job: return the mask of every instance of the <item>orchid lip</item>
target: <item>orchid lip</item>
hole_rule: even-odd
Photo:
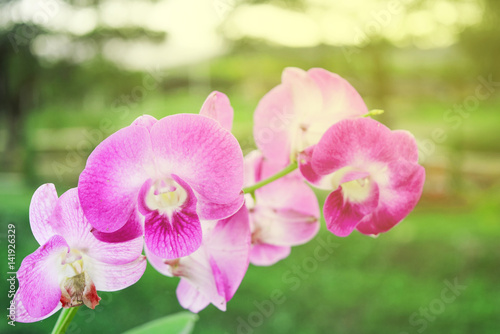
[[[65,253],[61,254],[61,269],[59,278],[61,290],[61,303],[64,308],[77,307],[84,304],[93,310],[101,298],[98,295],[94,284],[91,278],[85,270],[84,257],[85,257],[83,253],[76,249],[71,249],[69,253]]]

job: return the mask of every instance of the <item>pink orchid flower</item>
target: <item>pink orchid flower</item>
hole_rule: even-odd
[[[347,236],[355,229],[366,235],[377,235],[390,229],[402,220],[413,210],[421,195],[425,177],[425,169],[418,164],[418,149],[415,139],[409,132],[400,130],[392,131],[381,123],[369,118],[360,118],[341,121],[331,126],[316,146],[305,151],[299,161],[302,174],[312,183],[322,188],[334,190],[327,198],[323,210],[328,229],[337,236]]]
[[[274,88],[261,99],[254,114],[254,136],[257,146],[263,153],[266,158],[280,164],[286,165],[290,162],[296,161],[297,155],[309,147],[316,144],[329,127],[340,120],[364,115],[368,112],[367,107],[358,93],[346,80],[335,74],[320,68],[313,68],[306,72],[297,68],[286,68],[282,75],[282,83]]]
[[[63,307],[68,308],[84,304],[93,309],[100,299],[96,291],[116,291],[126,288],[139,280],[146,268],[146,258],[141,255],[143,244],[142,231],[127,230],[130,235],[125,237],[130,241],[109,243],[100,241],[92,232],[92,227],[84,216],[79,202],[76,188],[70,189],[58,198],[53,184],[44,184],[34,193],[30,207],[30,222],[32,231],[40,246],[35,252],[29,255],[23,260],[18,272],[19,288],[15,296],[16,308],[16,322],[33,322],[45,319]],[[112,234],[107,238],[112,239]]]
[[[319,205],[315,194],[311,188],[306,185],[298,170],[255,191],[255,199],[249,194],[245,194],[246,204],[250,213],[250,220],[252,236],[252,246],[250,256],[250,262],[255,265],[269,266],[288,256],[292,246],[303,244],[312,239],[319,230]],[[250,186],[278,172],[283,166],[272,164],[261,155],[260,151],[254,151],[245,156],[245,185]]]
[[[201,112],[208,115],[178,114],[157,120],[151,116],[141,116],[131,125],[115,133],[103,141],[89,156],[86,167],[79,178],[79,195],[85,215],[96,229],[103,232],[114,232],[144,220],[145,242],[150,252],[162,258],[173,259],[189,255],[200,247],[202,240],[202,228],[199,219],[210,220],[223,219],[233,214],[242,206],[244,199],[241,189],[243,184],[243,157],[240,146],[234,136],[218,122],[212,119],[213,115],[225,115],[230,110],[217,110],[222,99],[220,93],[209,96]]]
[[[226,311],[226,303],[233,297],[245,274],[249,264],[250,234],[248,212],[244,205],[237,213],[230,217],[219,221],[204,221],[202,225],[204,237],[201,247],[189,256],[171,260],[161,258],[152,253],[146,248],[146,254],[153,267],[161,273],[169,277],[176,276],[181,278],[177,290],[177,296],[180,303],[183,307],[195,313],[199,312],[211,303],[222,311]]]

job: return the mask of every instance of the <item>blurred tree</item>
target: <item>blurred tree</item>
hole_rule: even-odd
[[[480,24],[465,29],[461,35],[461,46],[470,59],[471,63],[481,75],[485,76],[492,75],[495,81],[500,81],[500,66],[498,66],[500,51],[500,1],[496,0],[483,0],[484,10],[483,19]]]
[[[0,162],[0,168],[6,171],[18,171],[25,166],[23,152],[20,148],[25,146],[23,135],[27,113],[40,106],[46,101],[64,100],[68,98],[81,101],[85,94],[81,94],[96,82],[111,81],[118,83],[118,87],[123,87],[125,73],[114,64],[106,60],[102,55],[105,44],[112,39],[133,40],[146,40],[153,43],[165,41],[166,33],[135,26],[110,27],[97,25],[90,31],[81,35],[68,32],[51,30],[46,24],[49,19],[58,15],[60,3],[54,0],[40,1],[33,5],[40,6],[30,20],[23,20],[21,0],[7,0],[0,5],[0,11],[7,13],[10,21],[0,28],[0,109],[8,135]],[[32,46],[37,40],[46,43],[55,38],[66,51],[60,49],[60,57],[51,57],[49,61]],[[65,0],[72,12],[88,8],[94,8],[99,16],[101,8],[99,5],[105,2],[100,0]],[[82,58],[82,48],[90,52],[90,59]],[[67,84],[74,74],[79,74],[78,80],[72,80],[72,85]]]

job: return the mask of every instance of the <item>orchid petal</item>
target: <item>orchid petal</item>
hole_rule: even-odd
[[[61,296],[61,290],[58,276],[61,264],[61,256],[69,251],[69,247],[63,237],[56,235],[48,240],[45,244],[41,246],[33,253],[27,256],[22,262],[17,274],[20,287],[20,298],[29,315],[35,318],[41,318],[51,313],[59,304]]]
[[[323,101],[320,90],[313,79],[309,76],[307,72],[301,69],[292,67],[284,68],[282,75],[282,83],[289,88],[291,92],[294,109],[301,120],[305,120],[308,116],[317,115],[323,110]]]
[[[200,292],[201,296],[193,295],[193,290],[189,289],[185,286],[178,289],[177,293],[179,301],[182,305],[191,305],[193,301],[199,306],[205,304],[205,300],[209,300],[209,302],[213,304],[221,310],[225,310],[226,299],[224,295],[219,293],[217,282],[220,277],[220,270],[213,258],[207,251],[206,247],[201,247],[199,250],[188,257],[180,260],[178,272],[175,276],[181,276],[184,285],[189,285]],[[188,294],[184,297],[182,293]],[[197,310],[198,306],[192,309]]]
[[[46,243],[55,233],[50,223],[50,219],[58,198],[56,190],[54,185],[48,183],[40,186],[33,195],[30,205],[29,212],[29,216],[32,233],[39,244],[42,245]]]
[[[146,257],[141,255],[131,262],[120,264],[112,264],[100,261],[94,258],[85,258],[84,265],[84,269],[89,275],[94,283],[97,290],[102,291],[117,291],[128,287],[134,284],[142,277],[147,265]]]
[[[138,211],[135,211],[123,227],[116,231],[111,233],[107,233],[96,230],[92,230],[92,234],[99,240],[103,242],[110,243],[117,243],[126,242],[143,236],[144,231],[143,228],[143,222],[144,218],[140,215]]]
[[[249,222],[249,216],[247,208],[244,205],[236,214],[226,219],[219,221],[209,236],[207,236],[207,251],[213,258],[212,268],[218,268],[219,274],[214,273],[219,294],[225,297],[225,301],[229,301],[233,296],[241,282],[248,268],[251,236]]]
[[[343,119],[361,116],[369,112],[362,98],[352,85],[346,80],[336,74],[320,68],[312,68],[307,72],[320,90],[322,97],[324,110],[323,112],[329,116],[330,125]]]
[[[383,188],[380,193],[380,205],[372,214],[367,216],[357,225],[357,228],[362,234],[375,235],[389,230],[403,219],[413,210],[421,196],[425,177],[425,171],[422,166],[406,161],[398,161],[388,165],[390,184]]]
[[[260,266],[268,266],[272,265],[285,258],[289,256],[291,252],[291,246],[279,246],[263,243],[259,243],[253,245],[251,249],[250,256],[250,261],[253,265]]]
[[[136,209],[137,203],[137,196],[142,185],[153,171],[153,160],[150,140],[148,130],[141,126],[130,126],[116,132],[99,144],[89,157],[85,168],[80,176],[78,190],[81,205],[87,218],[93,226],[100,231],[108,233],[117,231],[125,225]]]
[[[319,206],[315,193],[302,180],[294,178],[282,178],[256,191],[257,205],[252,213],[253,230],[252,228],[253,238],[258,238],[258,242],[281,246],[290,246],[302,244],[310,240],[315,236],[319,229]]]
[[[376,121],[368,118],[359,118],[357,119],[347,119],[339,122],[330,127],[324,135],[314,150],[313,155],[313,167],[316,173],[323,175],[330,174],[344,167],[357,167],[363,170],[368,165],[378,163],[388,163],[398,158],[394,151],[391,138],[391,131],[387,127]]]
[[[413,163],[418,163],[418,147],[416,141],[414,137],[410,132],[403,130],[396,130],[392,131],[391,138],[395,147],[395,151],[398,151],[399,156]]]
[[[206,116],[211,118],[219,122],[222,127],[229,131],[231,131],[233,120],[234,112],[229,100],[226,95],[218,91],[214,91],[208,96],[203,105],[200,112],[200,115]]]
[[[152,127],[158,120],[152,116],[148,115],[143,115],[134,120],[131,125],[144,127],[145,128],[150,132]]]
[[[199,215],[203,217],[208,220],[224,219],[234,214],[242,207],[245,201],[244,195],[242,192],[234,201],[227,204],[219,204],[215,203],[205,200],[202,196],[198,196],[198,204],[197,206]]]
[[[180,304],[184,308],[189,310],[194,313],[197,313],[205,308],[210,304],[210,300],[198,289],[194,286],[187,280],[181,279],[178,286],[176,290],[176,294]],[[225,302],[221,300],[220,303],[224,305],[224,312],[225,310]]]
[[[22,302],[21,297],[24,293],[20,290],[24,289],[21,286],[17,291],[14,297],[13,301],[15,309],[15,322],[28,323],[37,322],[45,319],[51,316],[57,312],[62,308],[62,303],[59,303],[52,311],[45,315],[41,317],[34,317],[29,314],[24,306]]]
[[[299,155],[298,161],[299,165],[299,169],[302,175],[307,181],[316,186],[322,188],[324,188],[320,186],[324,183],[324,176],[317,174],[313,168],[312,163],[312,159],[314,150],[317,145],[313,145],[302,152]],[[330,189],[331,184],[325,185],[326,189]]]
[[[271,159],[277,163],[284,165],[288,165],[290,158],[290,154],[291,140],[289,132],[290,125],[295,117],[291,92],[287,87],[282,84],[275,87],[260,100],[254,114],[254,126],[253,133],[255,142],[257,146],[267,158]]]

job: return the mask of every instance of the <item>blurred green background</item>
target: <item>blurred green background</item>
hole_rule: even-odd
[[[291,256],[271,267],[251,267],[225,313],[211,306],[202,311],[194,333],[498,333],[500,329],[500,240],[500,65],[500,3],[495,0],[352,0],[345,2],[310,0],[239,1],[235,0],[176,0],[168,1],[43,0],[37,1],[5,1],[0,4],[0,210],[2,258],[7,259],[7,224],[16,225],[16,266],[38,246],[29,229],[28,209],[32,193],[41,183],[55,183],[59,194],[75,186],[88,154],[102,139],[145,113],[159,118],[174,113],[197,113],[207,95],[214,89],[228,94],[235,111],[234,133],[246,153],[253,149],[252,114],[260,98],[280,81],[281,71],[288,66],[325,68],[348,79],[364,98],[369,108],[386,110],[377,119],[394,129],[407,129],[416,136],[427,175],[423,196],[415,211],[393,230],[375,239],[356,233],[347,238],[332,238],[323,225],[316,239],[305,245],[293,248]],[[68,333],[117,333],[181,309],[174,294],[178,279],[163,277],[150,266],[138,284],[117,293],[102,293],[102,303],[94,310],[79,310]],[[8,326],[6,316],[0,324],[2,333],[49,333],[58,316],[37,323]],[[2,260],[1,306],[7,316],[7,261]],[[316,246],[333,241],[336,245],[323,261],[313,259]],[[459,285],[453,294],[448,285]],[[318,192],[321,204],[326,194]]]

